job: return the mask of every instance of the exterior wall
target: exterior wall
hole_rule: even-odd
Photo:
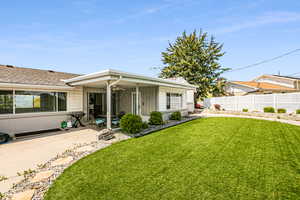
[[[188,90],[186,91],[187,97],[187,106],[188,112],[194,112],[195,105],[194,104],[194,90]]]
[[[83,111],[83,96],[84,98],[83,91],[83,87],[78,87],[73,90],[69,92],[68,93],[68,107],[67,105],[68,109],[66,109],[70,112]]]
[[[16,134],[46,130],[48,130],[60,128],[60,123],[65,120],[68,120],[70,117],[67,112],[64,112],[60,113],[43,113],[23,114],[19,114],[16,116],[7,118],[0,118],[0,132],[6,133],[10,135],[12,137]]]
[[[140,87],[141,97],[141,114],[144,115],[150,115],[151,112],[156,110],[157,104],[157,95],[158,87],[142,87],[141,89]]]
[[[158,92],[158,111],[162,112],[164,121],[165,120],[168,120],[170,115],[174,112],[176,111],[180,111],[183,116],[186,116],[188,113],[187,93],[187,91],[186,89],[182,89],[167,87],[159,87]],[[166,101],[166,94],[170,92],[171,93],[177,93],[182,94],[182,108],[180,109],[171,110],[167,110]]]
[[[69,112],[78,111],[83,111],[83,88],[79,87],[72,90],[50,90],[30,88],[24,88],[20,89],[16,88],[0,88],[4,90],[16,90],[39,91],[54,91],[67,92],[67,111],[61,112],[48,112],[34,113],[12,114],[6,114],[0,115],[0,132],[7,133],[12,137],[16,134],[30,132],[46,130],[55,129],[60,128],[60,124],[62,121],[70,119]]]

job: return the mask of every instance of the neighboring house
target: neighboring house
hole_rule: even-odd
[[[83,75],[17,67],[4,65],[0,67],[0,131],[12,135],[20,133],[31,132],[59,128],[62,121],[70,118],[70,113],[81,111],[86,114],[85,120],[91,120],[96,116],[103,116],[107,118],[107,127],[111,129],[111,117],[115,116],[122,111],[141,115],[144,120],[148,120],[151,111],[159,111],[163,113],[164,119],[168,119],[169,115],[175,111],[179,111],[184,115],[194,110],[194,99],[193,97],[196,86],[191,85],[186,82],[156,78],[128,73],[109,69],[99,72]]]
[[[287,93],[300,91],[300,78],[291,77],[275,75],[263,75],[251,81],[232,81],[228,83],[227,82],[226,91],[228,95],[239,96],[256,93],[254,94],[262,94],[283,93]]]

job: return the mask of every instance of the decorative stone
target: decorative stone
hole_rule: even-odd
[[[54,166],[65,165],[69,163],[73,160],[73,157],[71,156],[67,156],[69,157],[61,158],[60,158],[56,160],[51,163],[51,166]]]
[[[34,194],[35,190],[26,190],[28,191],[21,192],[14,195],[13,194],[12,200],[31,200]]]
[[[34,178],[33,178],[31,182],[33,183],[42,181],[49,178],[50,177],[54,174],[54,171],[50,170],[48,171],[44,171],[36,174]]]
[[[92,151],[95,149],[91,146],[85,146],[81,147],[75,150],[75,152],[87,152]]]
[[[106,141],[114,138],[115,136],[113,134],[112,130],[108,129],[104,129],[100,131],[97,133],[97,136],[98,140],[106,140]]]

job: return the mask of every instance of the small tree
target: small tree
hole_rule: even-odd
[[[217,96],[224,93],[224,89],[225,79],[221,77],[222,73],[228,70],[228,68],[224,68],[219,64],[219,60],[225,53],[222,51],[223,45],[215,41],[214,37],[210,37],[208,40],[208,34],[201,31],[198,36],[196,31],[188,35],[184,31],[182,36],[177,37],[176,41],[172,45],[170,42],[168,47],[165,52],[162,52],[162,60],[165,66],[163,68],[159,77],[166,78],[182,77],[189,83],[198,86],[197,91],[195,97],[195,101],[199,98],[205,98],[210,94]]]

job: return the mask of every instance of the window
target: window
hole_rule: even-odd
[[[58,99],[58,111],[67,111],[67,93],[63,92],[59,92],[57,93]]]
[[[59,93],[53,92],[31,91],[16,91],[15,94],[15,113],[22,113],[43,112],[49,112],[62,111],[66,111],[67,109],[67,94],[63,92],[57,92]]]
[[[182,107],[182,94],[176,93],[167,93],[166,104],[167,111],[168,110],[173,109],[171,110],[181,109]]]
[[[55,93],[53,92],[48,92],[28,91],[16,91],[15,94],[15,99],[16,105],[15,112],[18,113],[22,113],[41,112],[51,112],[56,111],[56,100]]]
[[[12,114],[13,112],[13,91],[1,91],[0,89],[0,114]]]
[[[169,109],[171,108],[171,93],[167,93],[167,105],[166,103],[167,109]]]

